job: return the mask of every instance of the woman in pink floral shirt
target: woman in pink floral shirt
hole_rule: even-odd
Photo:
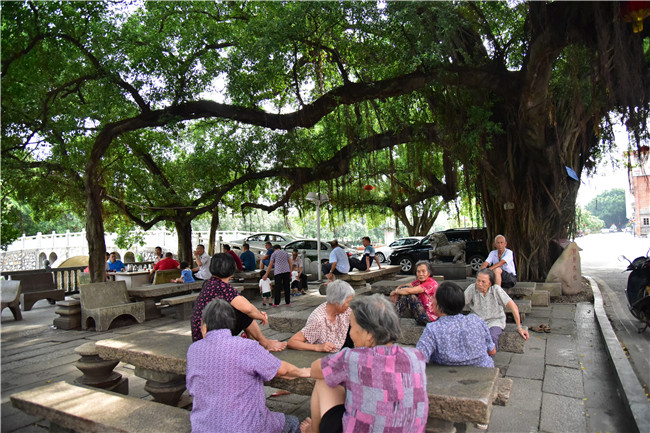
[[[418,324],[423,325],[434,321],[438,318],[434,312],[433,305],[433,300],[438,284],[431,275],[433,273],[429,262],[425,261],[418,261],[416,264],[416,281],[409,284],[401,285],[390,293],[391,301],[397,305],[397,309],[400,317],[414,318]]]

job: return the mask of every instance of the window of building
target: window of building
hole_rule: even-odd
[[[650,218],[646,217],[644,217],[643,220],[643,225],[646,226],[650,225]]]

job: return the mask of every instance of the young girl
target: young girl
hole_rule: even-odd
[[[259,282],[260,292],[262,296],[263,302],[263,306],[267,306],[267,300],[269,300],[269,305],[271,302],[270,303],[271,293],[271,283],[269,279],[260,279]]]
[[[188,283],[195,282],[195,280],[190,269],[189,270],[189,265],[187,261],[182,261],[180,264],[181,273],[180,277],[176,279],[172,279],[171,282],[180,283]]]
[[[293,265],[293,267],[291,275],[291,295],[294,296],[300,296],[299,290],[300,286],[300,281],[298,277],[298,269],[297,265]]]

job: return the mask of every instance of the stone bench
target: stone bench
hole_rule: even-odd
[[[194,303],[198,297],[200,293],[192,293],[190,294],[182,295],[163,299],[159,302],[163,305],[169,306],[174,309],[174,315],[176,319],[183,320],[189,319],[192,315]]]
[[[156,270],[153,278],[152,285],[166,284],[171,282],[172,279],[176,279],[180,277],[181,273],[180,269],[169,269],[167,270]]]
[[[50,431],[69,431],[67,429],[77,432],[143,432],[160,433],[165,432],[174,433],[191,432],[190,412],[183,409],[106,391],[73,385],[63,382],[57,382],[11,395],[11,402],[14,407],[30,415],[47,419],[51,423]]]
[[[22,314],[20,310],[21,282],[12,280],[5,280],[0,282],[0,298],[1,306],[0,311],[1,311],[8,307],[12,313],[15,320],[18,321],[22,320]]]
[[[30,311],[32,307],[38,300],[47,299],[50,305],[65,298],[65,291],[57,289],[54,282],[53,273],[43,270],[31,272],[23,272],[12,274],[12,281],[21,281],[21,303],[23,311]]]
[[[354,289],[365,288],[366,283],[372,283],[384,279],[390,276],[395,275],[400,271],[401,267],[396,265],[385,265],[380,269],[373,269],[369,271],[353,271],[346,274],[336,276],[336,279],[347,281]],[[325,295],[326,293],[327,284],[320,284],[319,291],[321,295]]]
[[[112,322],[118,317],[124,315],[128,315],[132,317],[139,323],[145,322],[145,305],[141,302],[130,302],[125,282],[123,281],[107,281],[109,282],[95,283],[80,286],[81,316],[81,325],[84,330],[89,329],[89,320],[93,319],[95,323],[95,331],[104,331],[108,330]]]

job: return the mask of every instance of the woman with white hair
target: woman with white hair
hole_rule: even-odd
[[[350,313],[349,304],[355,293],[353,288],[346,282],[342,280],[335,280],[327,285],[326,302],[318,306],[310,315],[304,328],[293,336],[288,342],[289,349],[327,352],[337,352],[343,347],[351,347],[351,341],[348,337],[348,332],[350,325]]]
[[[345,348],[337,353],[328,355],[312,363],[310,376],[316,380],[311,400],[311,418],[307,418],[300,426],[302,432],[318,432],[351,431],[404,433],[425,432],[428,413],[427,381],[424,355],[419,349],[404,347],[394,344],[401,335],[399,319],[393,305],[381,295],[356,297],[349,305],[352,311],[350,335],[354,343],[355,349]]]

